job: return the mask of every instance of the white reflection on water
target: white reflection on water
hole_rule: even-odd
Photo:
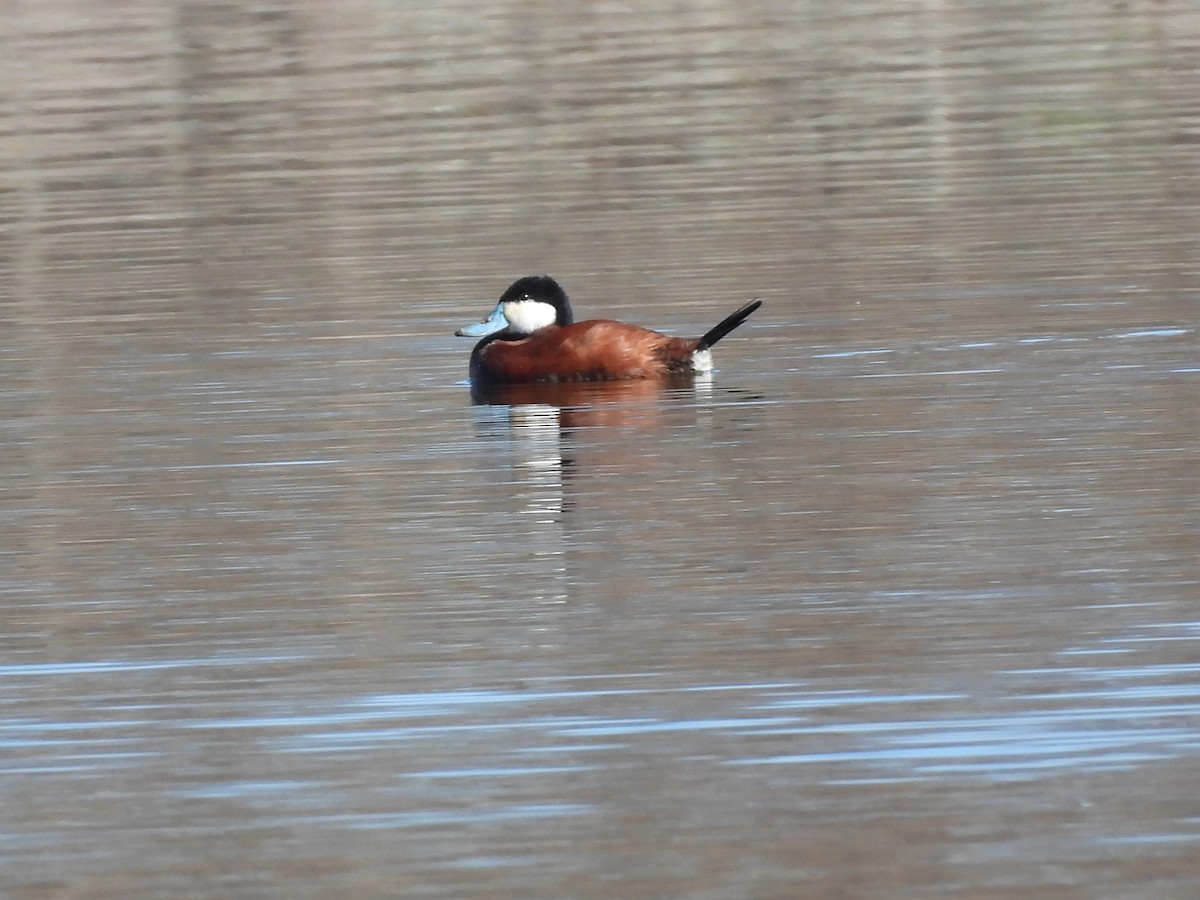
[[[584,815],[590,811],[587,806],[576,804],[539,803],[533,804],[501,805],[491,809],[475,807],[460,811],[426,811],[395,813],[384,813],[301,815],[275,819],[266,818],[256,823],[256,827],[293,827],[299,825],[315,824],[327,827],[350,829],[390,829],[423,828],[444,825],[481,825]]]
[[[63,723],[28,719],[3,723],[0,746],[11,753],[55,750],[57,772],[130,761],[152,754],[156,731],[184,729],[192,732],[253,731],[264,752],[337,755],[416,743],[453,741],[472,734],[494,736],[445,769],[427,767],[403,773],[409,777],[534,776],[604,767],[603,758],[582,766],[572,755],[581,752],[595,755],[661,736],[713,733],[740,737],[723,762],[736,766],[840,763],[838,781],[860,777],[909,779],[972,775],[992,779],[1030,778],[1058,770],[1105,770],[1195,752],[1200,746],[1194,727],[1200,695],[1200,663],[1127,668],[1083,667],[1014,670],[999,677],[1028,686],[986,703],[966,692],[886,693],[847,689],[819,690],[799,684],[712,684],[683,687],[655,686],[653,677],[629,676],[620,687],[599,687],[567,678],[559,689],[445,691],[367,696],[329,708],[283,715],[261,712],[217,718],[190,717],[168,724],[148,716]],[[6,667],[9,674],[49,677],[118,672],[116,663],[69,667]],[[130,670],[194,665],[196,661],[130,663]],[[764,743],[789,750],[755,756],[738,752]],[[705,715],[653,714],[651,710],[682,706]],[[616,703],[623,713],[605,716],[594,709]],[[29,760],[8,770],[46,770]],[[1110,683],[1106,689],[1070,689],[1098,681]],[[964,709],[999,705],[994,711],[965,714]],[[707,698],[696,711],[684,697]],[[286,792],[289,784],[279,781],[271,789]],[[573,759],[554,763],[555,752]],[[922,717],[906,715],[915,708],[926,712]]]

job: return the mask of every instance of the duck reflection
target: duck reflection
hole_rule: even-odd
[[[521,510],[535,518],[558,517],[572,505],[565,492],[569,481],[580,473],[580,451],[610,473],[614,470],[644,471],[648,464],[646,442],[638,440],[685,416],[692,423],[696,414],[696,398],[711,396],[711,377],[596,382],[472,386],[472,397],[477,407],[477,428],[493,437],[502,437],[511,451],[511,472],[524,488]]]
[[[476,405],[506,406],[515,411],[528,406],[548,407],[559,411],[559,420],[562,427],[635,427],[652,426],[661,422],[662,400],[673,395],[711,397],[712,383],[711,375],[613,381],[488,385],[472,385],[471,396]],[[514,418],[514,428],[519,425]]]
[[[620,566],[614,564],[610,548],[625,546],[618,538],[628,520],[630,500],[657,472],[673,468],[679,443],[697,437],[691,429],[704,428],[713,411],[711,379],[702,377],[621,381],[483,386],[474,388],[476,431],[489,449],[495,475],[507,481],[507,497],[495,495],[495,510],[505,510],[507,539],[527,552],[508,554],[509,571],[526,574],[522,596],[542,602],[566,602],[574,579],[594,577],[602,569],[605,580],[621,581]]]

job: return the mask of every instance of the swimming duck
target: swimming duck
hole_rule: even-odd
[[[474,385],[639,379],[712,371],[711,347],[745,321],[763,302],[753,299],[699,338],[677,338],[627,323],[599,319],[575,322],[569,299],[561,286],[548,275],[522,277],[509,286],[487,319],[455,331],[457,336],[480,337],[470,357],[470,379]]]

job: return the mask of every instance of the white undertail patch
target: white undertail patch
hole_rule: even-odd
[[[707,349],[692,352],[692,365],[695,372],[700,373],[711,373],[713,370],[713,363],[711,351]]]

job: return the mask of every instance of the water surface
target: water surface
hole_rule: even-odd
[[[1197,376],[1199,17],[1185,4],[759,4],[687,3],[653,13],[604,4],[126,4],[111,9],[59,1],[14,7],[0,43],[7,92],[0,114],[0,890],[7,897],[880,897],[1181,898],[1200,892],[1200,664]],[[471,342],[453,338],[517,276],[548,270],[564,281],[580,316],[614,316],[680,334],[699,334],[753,295],[765,306],[716,349],[718,373],[693,385],[580,385],[473,400],[464,379]]]

